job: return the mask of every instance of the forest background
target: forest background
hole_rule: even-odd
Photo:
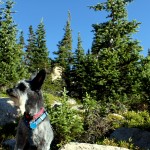
[[[139,109],[149,111],[150,95],[149,96],[150,88],[150,51],[148,50],[147,55],[143,56],[141,53],[143,49],[138,40],[134,39],[133,36],[138,30],[140,23],[135,20],[128,20],[126,7],[133,0],[110,0],[99,3],[94,6],[89,6],[89,9],[100,13],[105,10],[107,19],[103,22],[92,24],[93,39],[91,49],[85,51],[82,45],[82,39],[80,33],[78,33],[76,50],[73,50],[72,45],[71,13],[68,10],[68,17],[64,29],[64,34],[56,46],[59,48],[52,53],[57,57],[51,59],[46,43],[47,43],[45,26],[42,18],[36,29],[34,29],[32,25],[29,26],[27,42],[24,38],[24,32],[19,30],[16,23],[13,18],[16,12],[13,8],[14,1],[8,0],[4,3],[0,2],[0,63],[0,85],[1,89],[5,89],[6,87],[11,86],[20,79],[29,77],[31,75],[36,73],[41,69],[46,69],[48,75],[43,90],[48,93],[56,95],[65,89],[64,97],[69,96],[77,99],[87,108],[87,106],[93,112],[93,104],[98,110],[98,115],[99,117],[106,116],[106,114],[113,112],[118,112],[125,109],[138,111]],[[51,71],[56,65],[62,68],[62,79],[55,81],[51,81]],[[84,130],[89,132],[88,126],[91,126],[91,122],[86,121],[86,125],[84,124]],[[89,115],[89,111],[88,109],[85,119],[87,119]],[[102,133],[101,133],[94,139],[95,142]],[[57,145],[60,141],[57,138]],[[102,108],[97,108],[97,106],[104,107]],[[85,105],[85,99],[88,104]],[[69,140],[70,136],[66,138]],[[94,114],[97,113],[95,110]]]

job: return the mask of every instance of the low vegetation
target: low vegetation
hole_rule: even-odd
[[[135,127],[149,131],[150,123],[149,105],[150,101],[150,50],[145,58],[141,54],[142,48],[137,40],[133,39],[133,35],[137,30],[140,23],[135,20],[128,21],[126,6],[133,0],[107,0],[94,6],[90,6],[89,8],[99,12],[104,10],[107,14],[106,21],[95,24],[92,24],[94,36],[90,51],[84,51],[80,34],[78,34],[77,46],[76,50],[72,50],[72,34],[70,12],[68,12],[68,19],[64,31],[65,32],[63,38],[58,43],[58,50],[53,53],[57,56],[54,60],[49,57],[49,53],[46,45],[45,30],[43,20],[39,24],[35,32],[31,24],[29,28],[29,36],[26,44],[24,40],[23,32],[20,33],[20,37],[18,39],[18,30],[13,17],[15,11],[12,10],[14,2],[10,0],[0,4],[0,5],[4,9],[0,9],[0,83],[0,96],[5,98],[5,88],[10,86],[14,83],[23,78],[29,77],[37,72],[41,69],[45,68],[47,72],[47,78],[43,87],[45,103],[55,134],[55,138],[52,146],[52,150],[56,150],[63,145],[71,141],[79,142],[100,143],[108,145],[122,146],[133,150],[138,149],[133,144],[131,139],[127,142],[123,141],[119,142],[109,139],[110,133],[116,129],[122,127]],[[16,122],[15,124],[7,125],[0,127],[0,145],[4,140],[15,137],[15,132]],[[52,81],[51,76],[51,70],[56,66],[61,66],[62,70],[62,78],[58,80]],[[70,97],[76,99],[82,107],[82,110],[74,110],[67,102]],[[62,105],[52,106],[57,101]]]

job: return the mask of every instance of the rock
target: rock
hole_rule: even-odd
[[[62,105],[62,103],[58,101],[54,101],[52,105],[51,106],[55,108],[56,108]]]
[[[70,143],[65,145],[63,148],[59,149],[60,150],[127,150],[129,149],[119,147],[109,146],[94,144],[82,143],[78,143],[72,142]]]
[[[0,116],[0,126],[4,125],[8,123],[15,122],[19,115],[19,110],[14,106],[14,102],[8,98],[0,98],[0,113],[1,111]]]
[[[114,138],[118,141],[123,141],[121,140],[128,141],[130,140],[128,139],[132,139],[132,143],[133,142],[135,146],[137,146],[141,148],[148,149],[150,149],[150,132],[141,130],[137,128],[127,128],[123,127],[118,129],[117,129],[111,134],[110,138]]]
[[[83,105],[75,105],[70,108],[76,110],[80,112],[84,112],[86,110],[83,109]]]
[[[4,147],[10,150],[14,150],[15,142],[17,142],[13,139],[9,139],[11,140],[7,140],[2,143],[3,147]]]
[[[69,98],[67,102],[72,105],[73,105],[77,104],[76,100],[71,98]]]
[[[111,113],[113,114],[109,114],[108,116],[116,117],[120,119],[125,119],[123,116],[115,113]]]
[[[51,75],[52,79],[52,81],[59,79],[60,79],[62,78],[62,74],[63,68],[59,66],[55,66],[52,71]]]

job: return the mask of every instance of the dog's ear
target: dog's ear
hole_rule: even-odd
[[[31,86],[32,90],[40,90],[43,83],[45,79],[46,75],[46,71],[44,69],[40,71],[39,72],[36,76],[35,76],[31,82]]]

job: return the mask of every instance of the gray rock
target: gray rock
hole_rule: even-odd
[[[19,115],[19,111],[14,105],[13,101],[12,101],[8,98],[0,98],[0,113],[1,111],[0,116],[0,126],[3,125],[7,124],[5,123],[15,122]]]
[[[68,144],[67,144],[62,148],[59,150],[127,150],[129,149],[119,147],[109,146],[94,144],[82,143],[78,143],[72,142]]]
[[[15,142],[17,142],[13,139],[9,139],[11,140],[7,140],[2,143],[3,147],[4,147],[10,150],[14,150]]]
[[[136,146],[141,147],[139,148],[150,149],[150,132],[141,130],[137,128],[127,128],[123,127],[118,129],[117,129],[111,134],[110,138],[114,138],[118,141],[123,141],[121,140],[128,141],[130,140],[128,139],[132,139],[132,141],[135,145]]]

